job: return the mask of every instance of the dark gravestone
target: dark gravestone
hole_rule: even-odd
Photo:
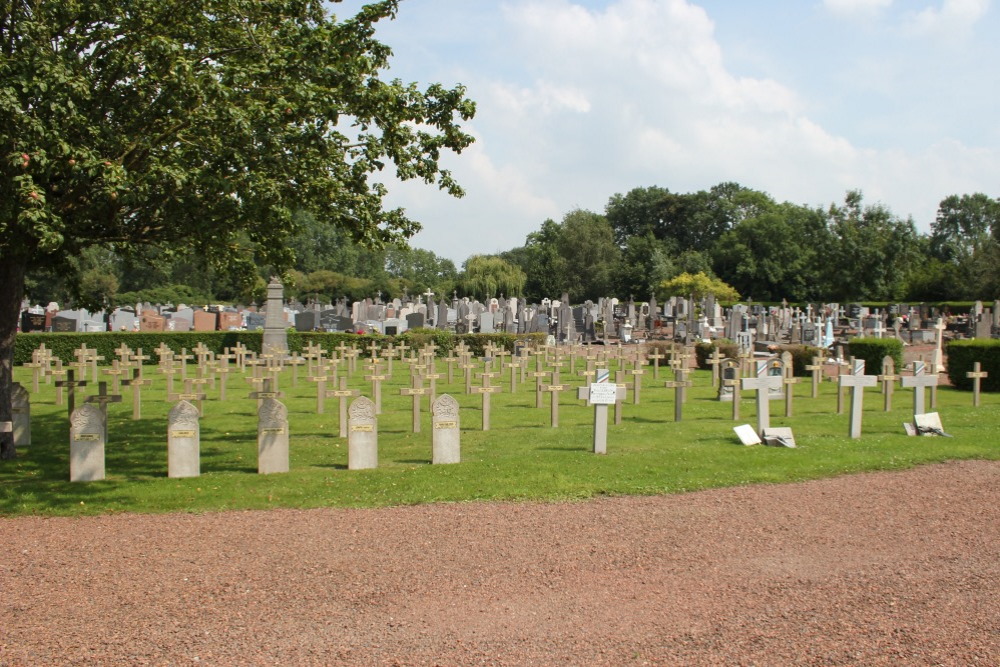
[[[248,313],[246,318],[247,322],[247,330],[262,330],[266,321],[265,315],[258,313]]]
[[[78,323],[76,319],[56,315],[58,316],[52,317],[52,332],[76,332],[78,329]]]
[[[385,328],[385,335],[390,336],[394,336],[398,334],[398,326],[386,325]]]
[[[40,332],[45,330],[46,318],[45,313],[35,313],[23,312],[21,320],[21,331],[26,333],[33,332]]]
[[[295,314],[295,327],[297,331],[304,332],[312,331],[317,328],[317,326],[319,319],[316,312],[311,311],[306,311]]]
[[[337,310],[331,309],[322,311],[319,315],[318,323],[318,327],[326,331],[337,331],[338,323],[341,316]]]
[[[411,313],[406,316],[407,325],[408,329],[421,328],[425,326],[425,315],[422,313]]]
[[[324,328],[329,331],[346,332],[354,330],[354,320],[348,315],[340,315],[329,319],[328,322],[329,326],[324,325]]]

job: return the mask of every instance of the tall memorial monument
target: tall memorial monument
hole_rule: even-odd
[[[288,354],[286,323],[283,308],[283,287],[277,276],[272,276],[271,281],[267,287],[267,299],[265,309],[265,320],[263,332],[262,352],[280,355]]]

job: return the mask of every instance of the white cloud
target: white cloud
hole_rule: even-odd
[[[908,24],[908,28],[917,35],[927,35],[948,38],[958,38],[966,34],[987,12],[989,8],[989,0],[944,0],[940,8],[934,7],[929,7],[916,14]]]
[[[925,230],[940,200],[948,195],[982,191],[995,197],[1000,158],[995,136],[952,126],[952,121],[922,122],[935,109],[923,92],[937,80],[905,76],[918,42],[904,39],[877,53],[864,51],[864,61],[883,64],[845,77],[842,60],[812,70],[820,82],[807,97],[780,78],[755,75],[744,67],[738,76],[708,14],[690,0],[512,0],[501,9],[486,9],[490,38],[467,40],[478,47],[455,58],[457,72],[429,74],[436,80],[464,82],[480,110],[469,128],[479,141],[456,158],[447,154],[442,161],[468,192],[460,201],[420,184],[392,185],[394,205],[402,205],[426,227],[412,242],[460,262],[475,252],[495,252],[517,246],[547,218],[559,220],[575,207],[601,212],[612,195],[655,184],[679,192],[697,191],[727,180],[764,191],[777,199],[815,206],[842,201],[846,190],[863,189],[867,202],[884,201],[898,216],[912,215]],[[885,9],[886,0],[865,3],[827,0],[826,7]],[[940,17],[973,17],[977,12],[946,2],[938,11]],[[824,122],[812,114],[831,109],[839,111]],[[983,89],[980,107],[992,108]],[[830,34],[855,29],[839,25]],[[801,54],[800,40],[794,42],[794,53]],[[912,72],[931,71],[913,64]]]
[[[891,6],[893,0],[823,0],[823,6],[829,11],[834,14],[846,17],[868,17],[873,16]]]

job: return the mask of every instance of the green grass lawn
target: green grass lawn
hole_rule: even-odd
[[[33,445],[21,449],[15,461],[0,462],[0,514],[76,515],[121,512],[200,512],[233,509],[340,506],[362,507],[479,500],[565,500],[607,495],[676,493],[714,487],[802,480],[867,470],[896,469],[952,459],[1000,459],[1000,395],[984,394],[981,407],[973,408],[971,393],[940,388],[937,407],[950,438],[904,436],[902,422],[912,420],[912,391],[896,388],[892,412],[884,413],[879,390],[866,390],[862,439],[848,438],[848,416],[836,414],[836,386],[825,382],[817,399],[810,398],[807,379],[795,387],[794,417],[784,418],[784,402],[771,402],[771,426],[792,426],[799,448],[742,447],[731,428],[738,423],[756,423],[752,395],[743,398],[740,421],[731,421],[731,404],[716,401],[708,372],[696,371],[682,422],[674,423],[673,389],[663,388],[666,371],[654,382],[651,369],[645,374],[640,406],[632,406],[630,390],[622,424],[609,426],[607,456],[591,453],[593,411],[568,392],[561,393],[560,428],[549,427],[549,405],[536,409],[533,383],[519,386],[511,395],[505,373],[504,392],[492,396],[491,431],[481,432],[481,396],[463,394],[464,382],[456,372],[455,383],[438,382],[438,393],[451,393],[461,404],[462,464],[432,467],[430,414],[424,399],[421,433],[411,434],[411,398],[399,396],[399,388],[408,385],[408,369],[397,363],[393,379],[383,387],[383,413],[379,419],[379,469],[347,471],[347,442],[338,437],[338,399],[327,399],[325,415],[315,414],[315,385],[301,379],[291,388],[291,370],[281,379],[290,421],[291,472],[265,476],[257,475],[255,401],[245,397],[251,388],[238,376],[229,378],[227,402],[217,401],[218,391],[209,390],[201,425],[201,477],[184,479],[167,478],[166,428],[168,408],[164,380],[149,366],[145,372],[155,383],[143,391],[143,420],[132,421],[131,393],[126,388],[122,403],[110,405],[105,482],[70,483],[67,408],[56,406],[54,386],[44,384],[32,400]],[[17,368],[14,378],[31,389],[30,372]],[[349,386],[371,393],[358,370]],[[564,371],[563,382],[581,382]]]

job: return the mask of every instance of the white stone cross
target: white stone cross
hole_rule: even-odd
[[[626,389],[620,385],[604,382],[599,382],[578,388],[578,399],[586,400],[588,405],[594,406],[593,452],[599,454],[607,454],[608,406],[624,399],[626,395]]]
[[[932,327],[936,330],[935,337],[935,349],[933,354],[931,370],[933,374],[937,374],[943,372],[943,355],[942,351],[943,333],[947,328],[942,318],[937,318],[935,325]]]
[[[865,359],[855,359],[851,375],[840,374],[838,378],[840,388],[851,387],[851,400],[849,430],[849,436],[853,439],[860,438],[863,407],[863,388],[868,387],[874,387],[879,379],[875,376],[865,374]]]
[[[767,362],[761,360],[758,364],[758,373],[756,377],[741,378],[741,387],[742,391],[756,390],[757,428],[758,433],[762,434],[770,426],[769,419],[769,408],[770,392],[780,390],[783,384],[783,377],[779,375],[766,375]],[[766,370],[761,371],[762,364]]]
[[[937,374],[925,375],[925,363],[921,361],[913,361],[913,375],[909,376],[902,376],[900,379],[902,387],[912,387],[914,390],[914,414],[925,414],[925,398],[924,389],[928,387],[936,387],[938,383],[938,378]]]

